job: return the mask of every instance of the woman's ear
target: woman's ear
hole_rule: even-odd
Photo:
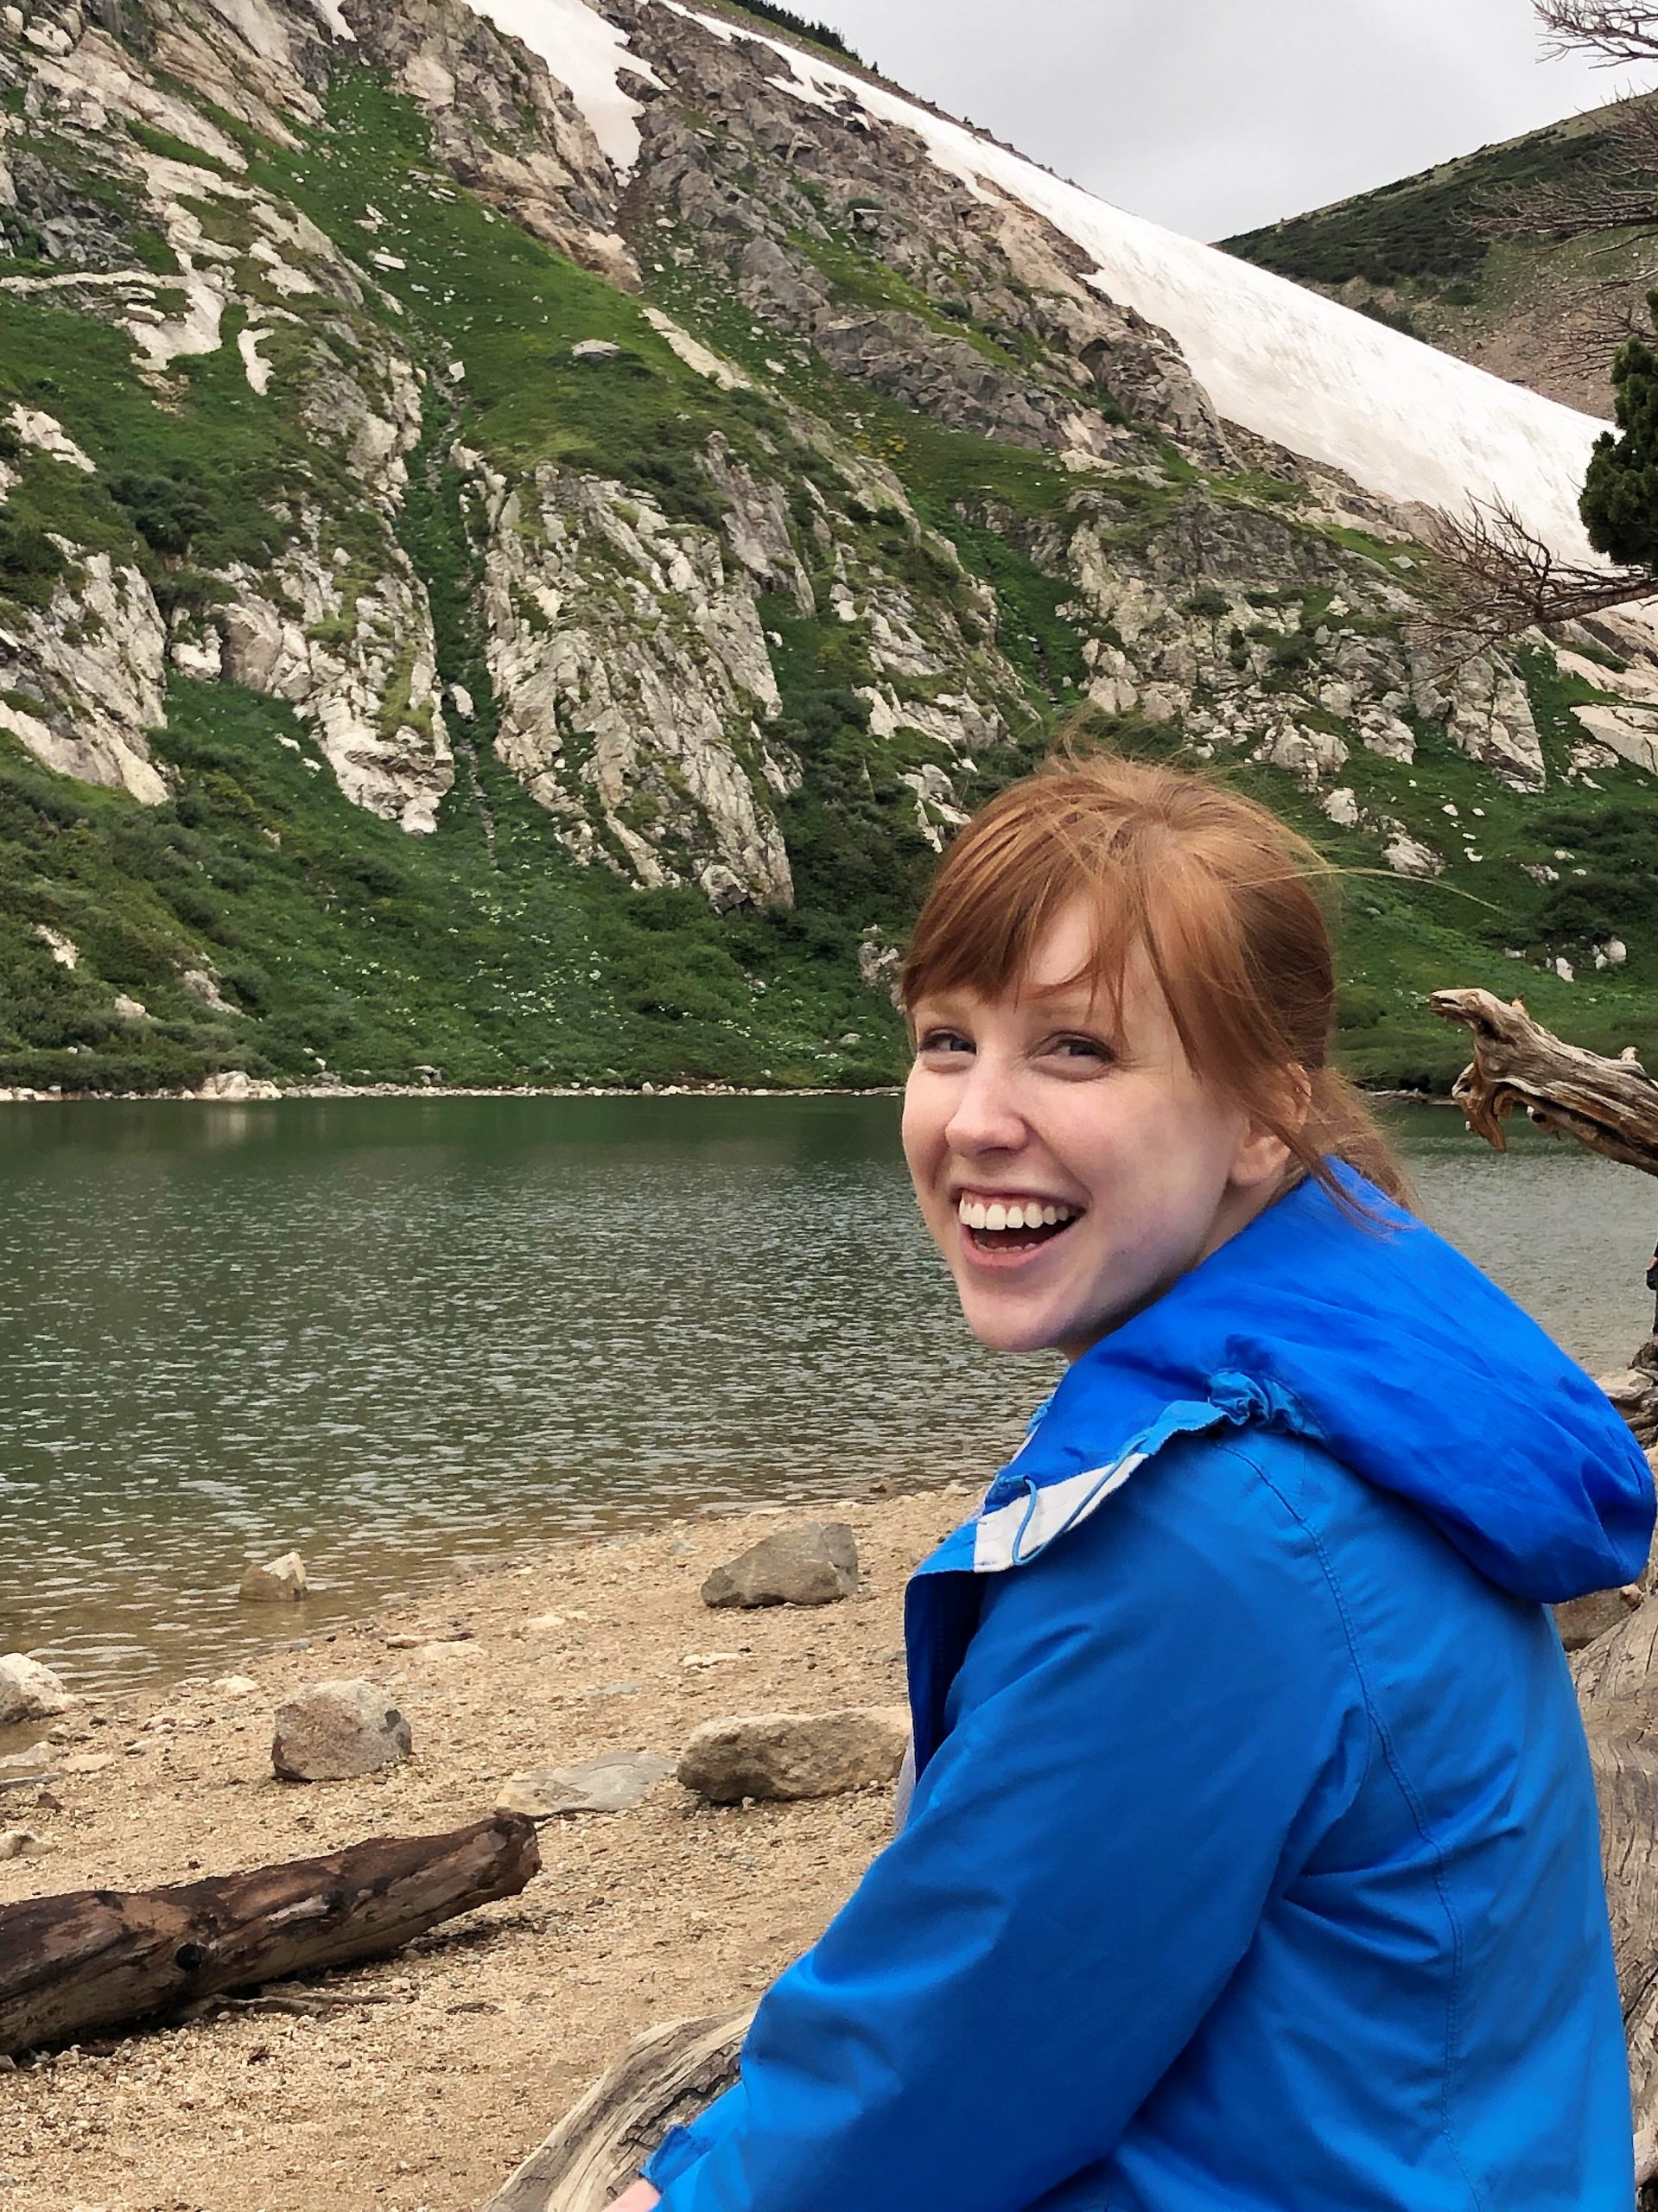
[[[1293,1157],[1288,1137],[1304,1128],[1312,1107],[1312,1081],[1308,1071],[1299,1066],[1285,1071],[1272,1103],[1276,1114],[1272,1124],[1253,1116],[1247,1122],[1234,1155],[1232,1179],[1235,1187],[1253,1192],[1283,1177]]]

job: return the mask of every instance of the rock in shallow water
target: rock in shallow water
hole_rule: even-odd
[[[791,1800],[827,1796],[894,1779],[909,1742],[909,1713],[905,1707],[862,1707],[815,1715],[794,1713],[738,1717],[706,1723],[692,1733],[677,1764],[679,1782],[715,1803],[733,1803],[744,1799]]]
[[[77,1702],[54,1672],[17,1652],[0,1656],[0,1726],[56,1716]]]
[[[264,1565],[250,1565],[244,1573],[238,1593],[243,1601],[253,1603],[284,1603],[299,1601],[308,1594],[308,1582],[302,1558],[295,1550]]]
[[[812,1606],[835,1602],[855,1593],[859,1586],[859,1558],[852,1529],[843,1523],[810,1522],[764,1539],[708,1576],[702,1587],[702,1602],[712,1607],[756,1607],[782,1605]]]
[[[309,1782],[356,1778],[401,1763],[412,1754],[410,1725],[385,1691],[365,1679],[322,1682],[298,1694],[278,1707],[272,1750],[273,1770],[279,1779]]]
[[[566,1769],[537,1769],[511,1777],[496,1800],[495,1810],[541,1818],[582,1814],[616,1814],[634,1808],[651,1788],[674,1772],[674,1762],[652,1753],[629,1753],[602,1758]]]

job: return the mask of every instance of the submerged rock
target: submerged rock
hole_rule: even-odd
[[[410,1725],[385,1691],[365,1679],[325,1681],[299,1694],[278,1708],[272,1748],[273,1770],[279,1779],[310,1782],[357,1778],[402,1763],[412,1755]]]
[[[683,1785],[715,1803],[734,1803],[743,1799],[792,1800],[826,1796],[893,1780],[902,1763],[911,1734],[908,1711],[902,1707],[848,1708],[819,1715],[787,1713],[711,1720],[694,1732],[678,1761],[677,1777]]]
[[[249,1565],[241,1580],[238,1595],[245,1603],[295,1603],[308,1594],[308,1582],[302,1558],[296,1551],[292,1551],[264,1565]]]
[[[813,1606],[835,1602],[856,1593],[859,1586],[859,1560],[852,1529],[841,1522],[811,1522],[765,1538],[710,1573],[702,1586],[702,1602],[712,1607],[759,1607],[779,1605]]]

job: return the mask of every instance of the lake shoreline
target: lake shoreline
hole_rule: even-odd
[[[643,1084],[632,1085],[529,1086],[460,1086],[404,1084],[253,1086],[246,1093],[164,1090],[147,1092],[50,1091],[0,1088],[0,1104],[81,1104],[103,1103],[281,1104],[297,1100],[310,1102],[401,1099],[560,1099],[664,1097],[721,1098],[896,1097],[903,1096],[903,1085],[782,1087],[747,1087],[721,1084]],[[1449,1107],[1457,1104],[1450,1094],[1394,1088],[1360,1086],[1363,1097],[1378,1102]]]
[[[677,1519],[643,1535],[549,1545],[527,1562],[462,1577],[295,1648],[277,1643],[249,1664],[241,1692],[200,1677],[98,1699],[40,1728],[56,1780],[0,1794],[0,1825],[35,1830],[48,1855],[0,1863],[0,1904],[84,1887],[144,1887],[336,1849],[377,1834],[440,1833],[486,1815],[512,1772],[638,1750],[674,1758],[699,1722],[734,1713],[903,1703],[902,1590],[912,1569],[973,1506],[969,1486],[950,1486]],[[543,1872],[524,1895],[435,1931],[392,1959],[319,1978],[333,2003],[312,2018],[235,2012],[186,2026],[87,2037],[79,2049],[32,2062],[6,2079],[8,2212],[56,2212],[74,2202],[128,2212],[176,2202],[199,2212],[256,2212],[277,2201],[319,2212],[473,2212],[597,2074],[649,2024],[746,2004],[820,1931],[887,1834],[891,1808],[884,1786],[798,1804],[709,1808],[670,1778],[630,1814],[554,1819],[540,1828]],[[361,1675],[383,1687],[410,1719],[414,1759],[365,1781],[308,1785],[276,1782],[269,1751],[275,1707],[305,1684]],[[753,1541],[803,1520],[828,1517],[852,1526],[861,1558],[858,1595],[828,1607],[711,1611],[699,1595],[706,1574]]]

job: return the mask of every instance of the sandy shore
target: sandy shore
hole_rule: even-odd
[[[246,2014],[103,2041],[0,2073],[0,2212],[473,2212],[594,2075],[649,2024],[750,2001],[834,1913],[888,1831],[885,1789],[797,1805],[713,1809],[668,1781],[632,1814],[559,1820],[541,1827],[543,1872],[522,1896],[438,1929],[391,1961],[328,1977],[324,1987],[353,2000],[317,2019]],[[334,1849],[378,1834],[436,1833],[483,1815],[511,1772],[634,1749],[674,1754],[697,1723],[727,1713],[902,1700],[901,1591],[908,1571],[971,1506],[960,1486],[834,1506],[856,1532],[864,1573],[860,1597],[824,1609],[710,1611],[697,1593],[708,1569],[765,1533],[825,1508],[702,1517],[638,1537],[551,1548],[537,1563],[479,1577],[249,1667],[258,1689],[238,1699],[189,1681],[146,1698],[102,1698],[60,1723],[54,1757],[111,1764],[51,1783],[0,1795],[0,1826],[30,1827],[54,1847],[46,1858],[0,1863],[0,1903],[86,1886],[139,1887]],[[415,1731],[415,1760],[380,1780],[308,1786],[276,1783],[269,1755],[274,1706],[306,1682],[359,1675],[393,1688]]]

